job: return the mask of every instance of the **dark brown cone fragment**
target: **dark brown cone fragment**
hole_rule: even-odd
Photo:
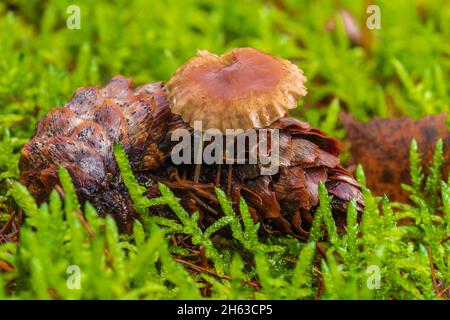
[[[259,165],[244,164],[226,165],[203,165],[198,184],[193,181],[195,165],[174,166],[170,161],[171,133],[178,128],[192,129],[177,115],[171,113],[163,86],[159,83],[146,84],[133,90],[129,79],[117,75],[103,88],[91,87],[79,89],[71,101],[62,108],[51,110],[38,124],[36,134],[23,149],[20,164],[21,180],[39,201],[45,201],[53,187],[58,183],[57,174],[58,164],[66,167],[72,176],[80,201],[90,200],[102,215],[113,214],[123,232],[131,232],[133,219],[137,218],[115,162],[112,148],[114,141],[119,141],[125,148],[134,172],[142,182],[149,182],[148,197],[158,196],[157,181],[165,183],[182,199],[182,203],[189,212],[199,211],[201,227],[209,225],[223,215],[213,188],[220,187],[230,195],[237,211],[241,196],[247,201],[252,217],[261,223],[262,230],[267,233],[289,234],[301,238],[307,238],[318,202],[318,183],[323,181],[333,197],[332,206],[335,217],[344,217],[348,203],[352,198],[356,198],[361,209],[363,204],[359,187],[349,172],[342,168],[337,157],[341,149],[338,141],[328,137],[322,132],[299,120],[282,118],[268,127],[280,130],[280,169],[277,174],[270,176],[261,175]],[[152,213],[169,217],[173,216],[169,209],[163,207],[151,208]],[[345,218],[338,218],[340,230]]]
[[[120,174],[114,159],[113,144],[116,141],[120,142],[126,150],[133,168],[137,172],[147,169],[156,169],[162,165],[166,153],[159,149],[158,145],[165,137],[167,125],[170,113],[166,97],[161,83],[153,83],[132,90],[130,79],[117,75],[102,89],[95,87],[80,88],[71,100],[62,108],[52,109],[39,123],[34,137],[23,148],[20,162],[21,182],[26,185],[39,202],[46,200],[51,189],[58,183],[57,170],[59,165],[67,168],[73,178],[77,193],[82,201],[89,200],[98,210],[101,215],[109,213],[115,217],[122,231],[127,232],[131,231],[132,222],[137,216],[133,211],[126,189],[121,181]]]
[[[438,139],[442,139],[444,143],[444,157],[443,172],[447,174],[450,164],[450,132],[447,127],[445,114],[429,116],[416,121],[407,117],[395,119],[377,119],[367,122],[360,122],[353,119],[351,115],[342,114],[341,119],[346,130],[346,134],[351,144],[351,165],[362,164],[366,175],[367,186],[377,195],[388,195],[391,200],[405,202],[409,200],[409,193],[401,188],[401,183],[410,184],[409,165],[409,152],[411,140],[416,139],[423,158],[423,163],[426,167],[431,163],[434,147]],[[344,172],[340,179],[348,175]]]

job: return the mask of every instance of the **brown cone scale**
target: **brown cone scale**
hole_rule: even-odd
[[[109,213],[114,216],[123,232],[131,232],[132,220],[138,216],[133,211],[126,189],[121,181],[120,174],[114,159],[113,148],[114,141],[120,142],[126,150],[133,168],[138,171],[160,168],[165,159],[164,151],[154,147],[164,139],[170,112],[165,94],[161,83],[154,83],[132,89],[130,79],[117,75],[104,88],[90,87],[78,89],[73,98],[62,108],[53,109],[39,121],[34,137],[23,147],[19,166],[21,174],[20,182],[26,185],[39,202],[45,201],[53,187],[58,183],[57,174],[58,166],[66,167],[72,176],[80,201],[89,200],[97,209],[101,215]]]

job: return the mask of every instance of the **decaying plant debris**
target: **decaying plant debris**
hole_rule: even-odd
[[[351,115],[342,114],[341,118],[351,145],[351,158],[348,164],[362,164],[365,169],[368,187],[377,195],[388,195],[393,201],[408,202],[410,193],[401,188],[401,184],[410,183],[409,145],[412,139],[416,140],[423,158],[423,164],[428,167],[432,161],[433,149],[429,146],[434,146],[438,139],[442,139],[444,146],[444,161],[443,165],[444,179],[447,179],[447,173],[450,166],[450,133],[447,127],[446,120],[447,114],[428,116],[416,121],[407,117],[396,119],[377,119],[367,122],[360,122],[353,119]]]
[[[355,196],[361,208],[363,204],[358,184],[344,168],[339,165],[338,155],[340,151],[339,141],[327,137],[324,133],[304,122],[284,117],[269,127],[281,129],[281,163],[290,163],[281,167],[279,174],[272,176],[260,176],[257,165],[244,165],[222,166],[220,170],[215,166],[203,166],[198,184],[193,182],[193,166],[188,165],[177,167],[170,163],[170,135],[176,128],[188,126],[180,117],[171,113],[163,87],[160,83],[152,83],[132,89],[131,80],[117,75],[102,89],[94,87],[81,88],[64,107],[51,110],[40,122],[33,138],[23,149],[20,164],[21,180],[39,201],[44,201],[53,187],[57,184],[57,169],[59,165],[66,167],[72,175],[78,196],[93,203],[101,215],[109,213],[114,216],[123,232],[130,232],[133,219],[138,217],[132,206],[114,160],[112,148],[113,141],[118,140],[125,148],[134,172],[142,183],[147,183],[149,196],[157,195],[156,181],[163,182],[176,192],[190,212],[197,210],[201,213],[202,223],[208,225],[220,215],[214,190],[217,185],[228,191],[235,204],[242,195],[247,201],[254,219],[261,222],[266,232],[279,232],[307,238],[318,201],[317,188],[319,181],[323,181],[333,196],[332,206],[338,225],[342,228],[348,202]],[[158,214],[166,214],[163,209],[158,209]]]

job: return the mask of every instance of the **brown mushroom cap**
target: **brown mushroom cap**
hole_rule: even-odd
[[[216,128],[225,133],[225,129],[241,129],[262,128],[268,126],[277,120],[285,116],[288,109],[296,108],[298,99],[308,93],[304,85],[306,79],[302,71],[290,61],[273,56],[252,48],[238,48],[220,56],[204,51],[200,51],[177,70],[167,84],[168,94],[172,112],[181,116],[183,120],[193,126],[194,121],[202,121],[203,129]]]

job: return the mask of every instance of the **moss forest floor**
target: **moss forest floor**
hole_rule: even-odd
[[[375,196],[367,188],[363,190],[366,206],[361,222],[356,220],[355,203],[349,207],[346,232],[338,235],[329,207],[329,197],[323,189],[310,240],[306,244],[289,237],[258,238],[257,229],[243,207],[241,218],[228,208],[226,197],[217,190],[226,218],[217,228],[231,228],[232,240],[221,239],[211,230],[203,232],[198,228],[196,217],[187,215],[168,189],[161,186],[162,198],[150,200],[139,195],[134,198],[145,208],[158,204],[168,205],[177,216],[176,221],[145,217],[142,224],[136,223],[133,236],[119,235],[114,220],[98,218],[94,208],[86,206],[82,215],[67,172],[59,172],[65,198],[54,192],[48,204],[38,207],[25,188],[17,184],[20,147],[31,138],[37,120],[51,108],[66,103],[78,87],[105,83],[117,73],[132,77],[137,84],[168,79],[179,65],[201,48],[220,54],[234,47],[251,46],[293,61],[305,71],[309,93],[291,115],[307,121],[348,144],[338,114],[343,111],[360,120],[406,116],[416,119],[428,115],[448,112],[450,104],[450,7],[446,0],[416,1],[374,1],[380,10],[380,29],[369,30],[365,24],[373,12],[366,13],[368,1],[312,1],[290,0],[271,1],[251,0],[241,2],[222,0],[156,1],[77,1],[81,16],[80,29],[69,29],[66,24],[69,3],[65,1],[5,0],[0,6],[0,298],[81,299],[169,299],[209,297],[228,299],[443,299],[450,298],[450,186],[442,180],[442,143],[436,145],[433,163],[428,170],[422,169],[417,145],[411,144],[409,203],[390,202],[388,198]],[[188,248],[172,246],[169,241],[173,233],[186,235],[192,245]],[[357,178],[364,185],[363,168],[359,168]],[[127,171],[127,160],[122,158],[121,169]],[[340,159],[345,163],[350,155],[348,151]],[[202,257],[204,264],[199,264],[195,257]]]

